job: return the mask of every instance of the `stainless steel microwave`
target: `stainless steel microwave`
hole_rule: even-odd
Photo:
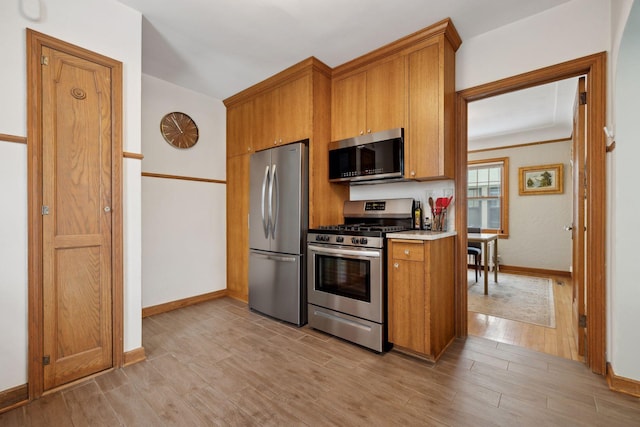
[[[329,181],[334,182],[362,182],[378,180],[399,180],[404,178],[404,132],[402,128],[397,128],[342,140],[331,142],[329,146]]]

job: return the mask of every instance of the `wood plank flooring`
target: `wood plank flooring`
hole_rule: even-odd
[[[224,298],[143,319],[143,343],[148,357],[146,361],[107,373],[0,415],[0,426],[200,426],[493,426],[566,425],[627,426],[640,424],[640,399],[610,391],[603,377],[592,374],[580,363],[519,347],[476,337],[455,341],[435,365],[393,351],[380,355],[306,327],[296,328],[251,312],[244,303]]]
[[[468,334],[504,343],[516,345],[577,361],[583,361],[583,357],[579,355],[573,334],[572,311],[572,291],[571,278],[559,277],[552,277],[555,309],[556,327],[552,328],[506,319],[485,314],[472,312],[468,312]]]

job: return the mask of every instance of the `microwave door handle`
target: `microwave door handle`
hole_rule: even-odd
[[[271,228],[271,238],[275,240],[276,236],[277,220],[279,212],[279,183],[278,178],[277,167],[275,164],[272,166],[271,179],[270,196]]]
[[[269,176],[269,166],[267,165],[263,179],[262,188],[261,207],[261,211],[263,230],[266,239],[269,235],[269,218],[266,217],[265,212],[265,208],[267,192],[267,187],[270,181]]]

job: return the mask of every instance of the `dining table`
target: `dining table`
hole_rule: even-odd
[[[475,242],[482,243],[482,249],[484,264],[483,268],[484,274],[484,294],[488,296],[488,279],[489,265],[488,246],[490,242],[494,242],[493,260],[494,276],[494,282],[498,284],[498,265],[497,261],[498,251],[498,234],[488,233],[468,233],[467,238],[469,242]]]

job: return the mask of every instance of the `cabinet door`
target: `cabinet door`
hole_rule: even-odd
[[[276,89],[260,94],[254,100],[254,109],[253,119],[254,125],[253,132],[254,150],[259,151],[277,145],[276,127],[277,127],[277,114],[279,95]]]
[[[253,151],[252,146],[253,135],[252,126],[253,102],[249,101],[234,107],[227,110],[227,157],[250,153]]]
[[[312,129],[312,118],[311,111],[312,97],[311,76],[309,75],[298,79],[279,88],[277,116],[277,127],[276,131],[278,144],[284,144],[299,141],[303,139],[310,138]]]
[[[378,132],[389,129],[404,127],[406,98],[405,81],[405,57],[399,57],[393,60],[385,62],[368,70],[366,81],[367,88],[366,103],[366,133]]]
[[[425,341],[425,315],[424,262],[390,258],[389,265],[388,315],[389,323],[389,340],[398,346],[422,353],[426,352]],[[422,251],[422,243],[401,244],[416,248],[416,251]],[[393,241],[392,248],[396,245]]]
[[[410,54],[408,59],[409,75],[408,90],[409,120],[405,143],[405,177],[415,179],[454,178],[455,170],[455,143],[454,139],[455,101],[455,53],[452,48],[443,38],[438,42]]]
[[[348,138],[364,134],[366,125],[366,98],[367,76],[365,72],[356,74],[333,82],[332,97],[332,141]]]
[[[250,155],[233,156],[227,159],[227,281],[227,287],[229,294],[233,297],[246,301],[248,297],[248,263],[249,241],[248,224],[249,202],[249,165]]]
[[[439,154],[440,136],[440,119],[439,110],[441,103],[439,88],[439,49],[438,44],[434,44],[409,55],[409,81],[408,85],[409,105],[409,123],[406,142],[405,162],[408,166],[407,171],[407,178],[416,178],[434,176],[438,176],[442,159]]]

